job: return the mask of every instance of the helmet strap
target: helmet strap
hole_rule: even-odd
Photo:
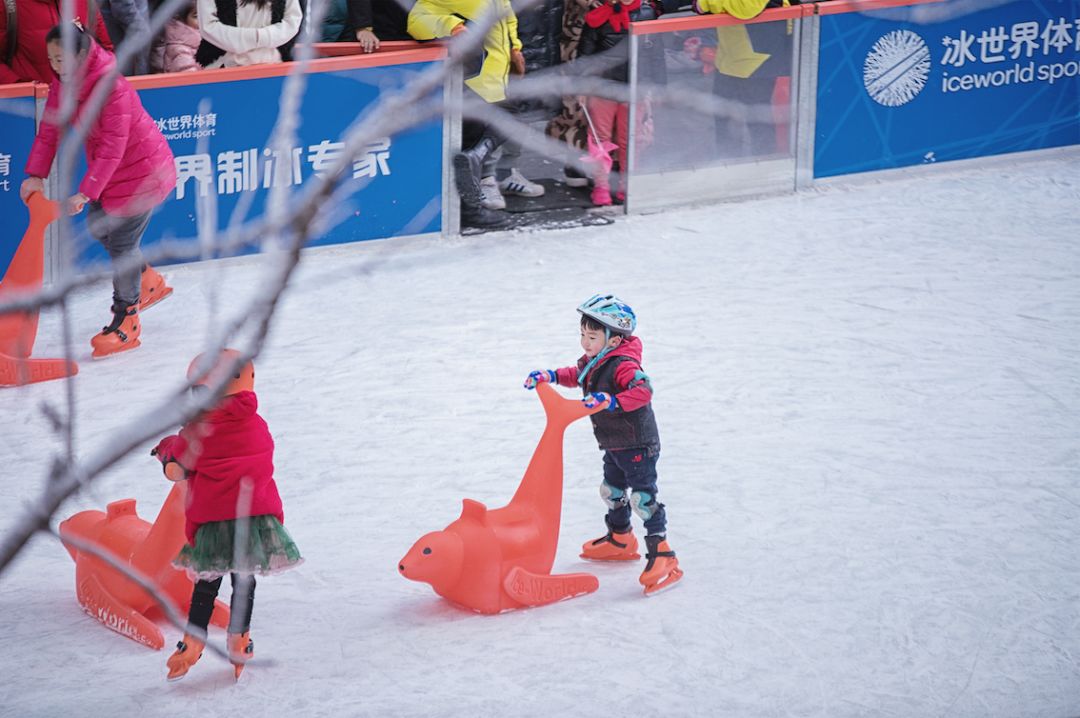
[[[614,348],[607,345],[610,340],[610,329],[605,326],[605,346],[598,354],[585,365],[579,374],[578,384],[584,388],[586,377],[592,369],[605,355]]]

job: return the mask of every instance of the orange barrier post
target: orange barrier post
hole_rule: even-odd
[[[34,310],[0,315],[0,386],[14,386],[60,378],[76,374],[78,370],[77,364],[60,359],[29,359],[36,337],[39,313]],[[42,286],[44,270],[44,237],[47,226],[58,217],[58,203],[49,200],[39,193],[34,193],[29,199],[30,223],[0,284],[0,298],[7,294],[36,291]]]
[[[168,598],[175,609],[185,616],[190,607],[193,583],[186,573],[172,566],[172,560],[186,541],[184,533],[184,506],[187,486],[185,481],[175,482],[153,525],[137,516],[134,499],[125,499],[108,504],[105,512],[93,510],[80,512],[60,523],[60,538],[76,563],[76,592],[78,602],[86,612],[109,628],[142,644],[158,649],[164,646],[164,636],[153,620],[163,613],[153,598],[137,584],[96,556],[79,550],[64,539],[74,537],[109,552],[119,561],[134,568],[157,585],[159,593]],[[212,624],[223,627],[228,624],[229,608],[217,600],[212,616]]]
[[[606,407],[585,408],[581,401],[563,398],[546,382],[536,387],[547,416],[547,424],[519,487],[507,506],[492,510],[472,499],[463,499],[462,515],[443,530],[427,534],[419,539],[399,563],[399,572],[407,579],[429,583],[438,594],[458,605],[486,615],[523,607],[542,605],[594,592],[600,586],[597,577],[587,573],[551,575],[560,530],[563,481],[563,440],[565,429],[570,423]]]

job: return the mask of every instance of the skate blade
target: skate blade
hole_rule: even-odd
[[[676,568],[671,571],[663,580],[644,588],[644,596],[652,596],[672,588],[680,581],[683,576],[683,570]]]
[[[234,664],[234,681],[238,682],[242,673],[244,669],[244,664]]]
[[[580,554],[579,557],[586,560],[600,563],[634,561],[641,558],[640,554],[634,554],[626,556],[613,557],[609,558],[603,558],[591,557],[584,554]]]

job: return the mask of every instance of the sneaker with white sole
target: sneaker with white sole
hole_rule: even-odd
[[[498,188],[503,195],[513,195],[527,197],[539,197],[545,195],[545,189],[542,185],[532,182],[527,179],[515,168],[511,168],[510,175],[499,183]]]
[[[506,205],[505,201],[500,191],[499,186],[494,176],[483,177],[480,183],[482,195],[482,199],[481,203],[484,208],[492,210],[500,210],[505,209]]]
[[[573,166],[567,165],[564,168],[565,179],[564,182],[568,187],[586,187],[589,183],[589,179]]]

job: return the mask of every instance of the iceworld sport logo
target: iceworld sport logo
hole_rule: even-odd
[[[889,107],[896,107],[906,104],[919,94],[926,85],[931,65],[930,52],[926,44],[920,36],[910,30],[895,30],[884,35],[875,42],[864,61],[863,76],[865,88],[872,99],[882,105]]]

